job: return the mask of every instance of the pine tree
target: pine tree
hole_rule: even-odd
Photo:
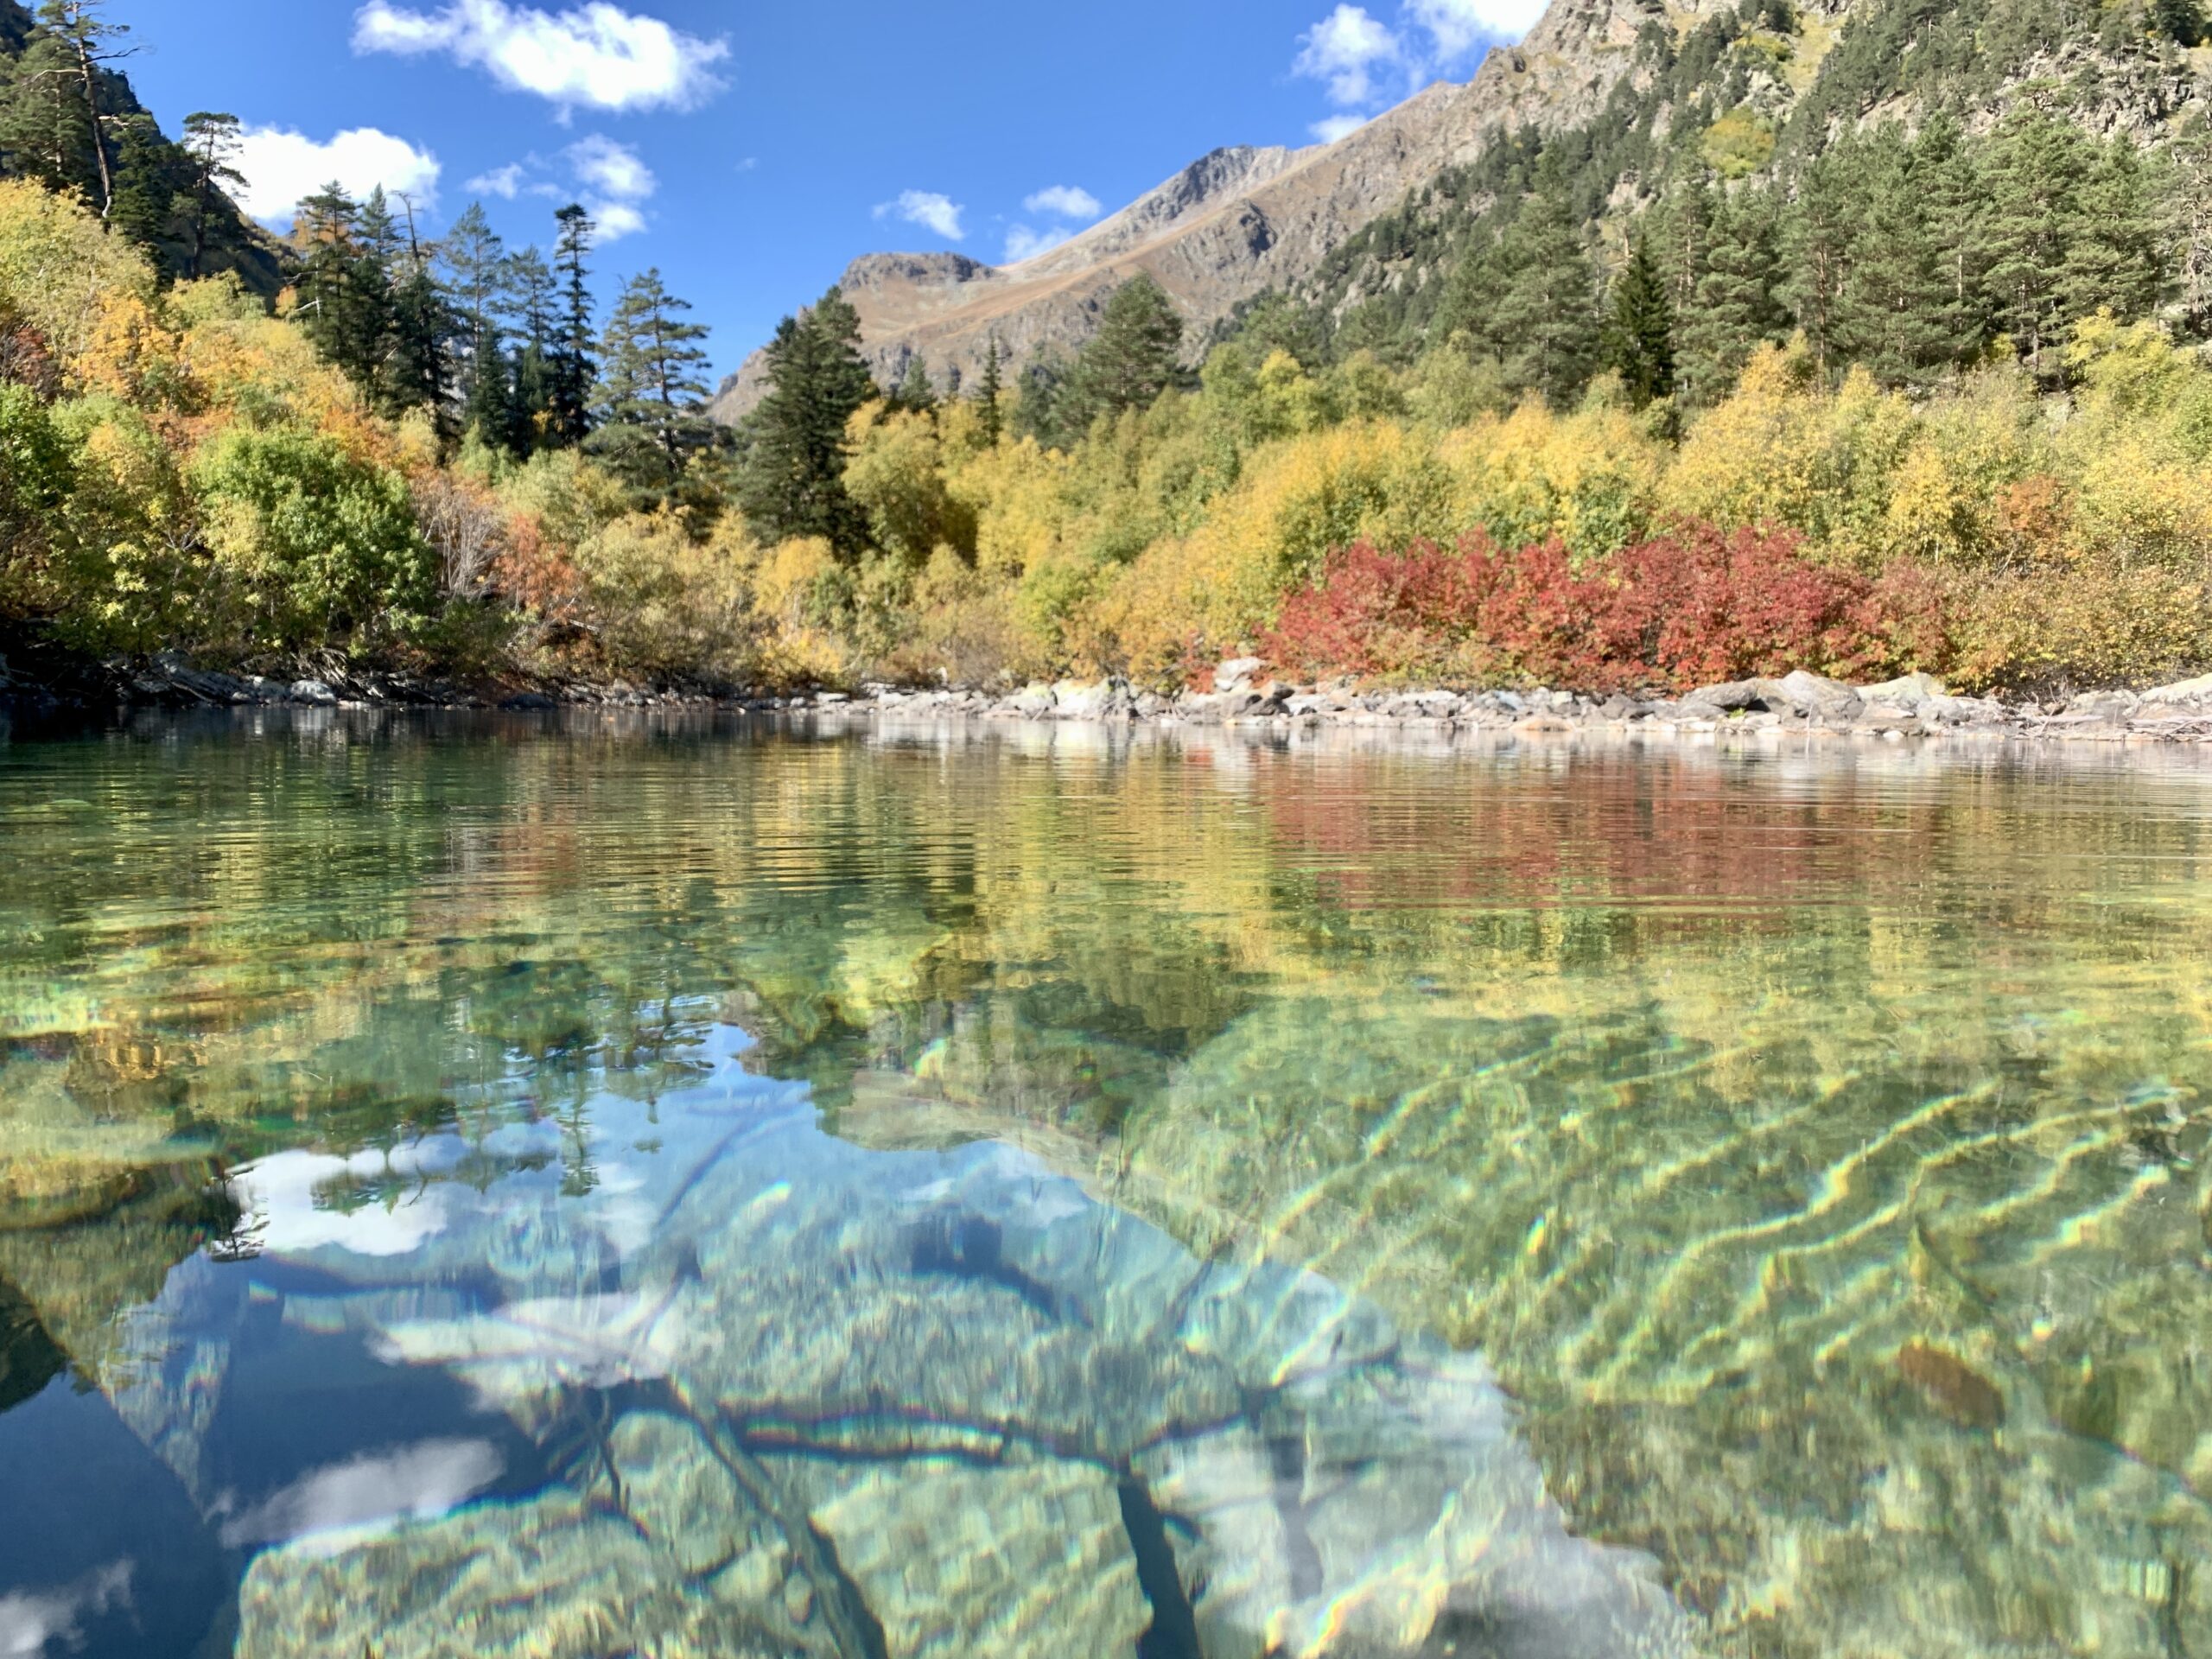
[[[1497,243],[1497,264],[1502,281],[1485,328],[1490,347],[1505,365],[1507,384],[1516,390],[1537,391],[1555,406],[1567,405],[1586,383],[1597,358],[1599,330],[1595,304],[1596,280],[1584,232],[1573,213],[1554,152],[1548,152],[1539,168],[1538,188],[1523,202]]]
[[[596,372],[593,358],[593,305],[588,285],[588,268],[584,262],[592,250],[595,225],[582,206],[572,203],[556,213],[559,232],[554,263],[563,280],[562,308],[550,367],[550,434],[557,443],[580,443],[590,430],[589,393]]]
[[[1890,124],[1878,130],[1860,153],[1866,209],[1856,228],[1857,254],[1837,299],[1834,340],[1843,353],[1891,385],[1920,384],[1955,360],[1955,343],[1943,322],[1948,296],[1921,196],[1921,178],[1900,128]]]
[[[2065,245],[2058,285],[2058,308],[2069,325],[2107,308],[2124,321],[2149,316],[2154,312],[2168,272],[2168,234],[2140,154],[2130,140],[2118,136],[2101,146],[2085,175],[2067,217]]]
[[[1710,251],[1689,308],[1681,318],[1681,359],[1677,373],[1694,402],[1710,403],[1723,396],[1760,343],[1779,338],[1787,319],[1776,292],[1780,276],[1776,221],[1771,200],[1763,191],[1744,190],[1720,204],[1713,219]]]
[[[1865,208],[1857,165],[1860,147],[1854,137],[1847,137],[1805,168],[1788,216],[1784,238],[1788,272],[1782,294],[1805,336],[1821,374],[1832,375],[1840,365],[1843,348],[1838,338],[1839,317],[1860,237]]]
[[[747,518],[762,533],[776,539],[820,536],[846,559],[856,558],[866,544],[867,517],[844,488],[848,426],[854,413],[879,394],[859,350],[859,315],[835,287],[800,318],[785,318],[765,352],[770,390],[748,423],[749,448],[739,488]]]
[[[1945,338],[1944,356],[1963,365],[1979,355],[1989,334],[1982,287],[1987,256],[1984,217],[1986,200],[1978,147],[1969,143],[1957,119],[1939,112],[1924,124],[1911,147],[1914,188],[1928,232],[1943,293],[1937,320]]]
[[[115,194],[109,221],[119,233],[153,256],[162,269],[178,269],[184,249],[180,219],[166,172],[170,151],[153,118],[142,111],[113,118]]]
[[[2069,232],[2074,226],[2080,194],[2093,161],[2089,143],[2072,124],[2043,111],[2021,108],[2000,121],[1988,142],[1986,166],[1988,265],[1983,278],[1994,321],[2008,332],[2038,379],[2054,376],[2056,364],[2046,357],[2062,331]]]
[[[291,238],[300,255],[296,315],[322,355],[372,394],[378,385],[391,330],[390,275],[365,229],[365,209],[334,182],[298,205]],[[374,232],[379,239],[389,239],[389,214],[385,213]]]
[[[982,377],[976,398],[979,411],[982,429],[987,446],[996,448],[1002,439],[1004,429],[1002,405],[1002,355],[997,338],[993,334],[988,342]]]
[[[77,61],[69,44],[41,27],[33,31],[16,64],[0,113],[0,150],[9,157],[12,168],[61,194],[73,194],[96,207],[99,204],[99,176],[93,160],[92,130],[79,90]]]
[[[1674,321],[1662,275],[1644,237],[1638,233],[1632,245],[1629,259],[1614,282],[1601,346],[1602,365],[1618,374],[1636,408],[1672,397],[1675,384]]]
[[[1055,415],[1062,440],[1071,442],[1101,416],[1113,416],[1132,408],[1147,408],[1177,380],[1184,324],[1168,296],[1149,275],[1141,272],[1116,289],[1105,305],[1096,334],[1082,347],[1059,397]]]
[[[210,230],[226,193],[246,183],[236,164],[242,149],[242,124],[234,114],[196,111],[184,118],[182,149],[191,168],[191,184],[185,199],[186,245],[184,274],[192,279],[205,275]]]
[[[709,389],[702,376],[709,355],[700,344],[709,330],[680,318],[690,304],[667,293],[657,268],[633,277],[626,286],[601,341],[602,368],[592,406],[597,423],[588,444],[648,499],[664,499],[681,480],[691,458],[712,443],[715,428],[704,408]]]
[[[128,26],[107,22],[100,14],[105,0],[44,0],[37,14],[40,30],[60,47],[71,95],[79,100],[83,111],[82,130],[89,146],[97,191],[92,202],[105,219],[111,215],[116,200],[116,170],[111,156],[104,64],[130,54],[116,42],[130,32]]]

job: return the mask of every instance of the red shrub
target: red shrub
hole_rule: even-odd
[[[1452,552],[1424,542],[1396,556],[1362,544],[1335,554],[1319,582],[1287,597],[1265,649],[1286,670],[1461,682],[1536,681],[1590,691],[1649,687],[1681,688],[1805,667],[1844,676],[1885,675],[1911,666],[1940,666],[1945,635],[1936,585],[1916,571],[1900,569],[1875,582],[1809,563],[1789,533],[1688,526],[1577,569],[1557,541],[1506,551],[1478,532]]]

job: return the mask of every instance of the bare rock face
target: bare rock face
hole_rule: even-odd
[[[956,253],[871,255],[854,263],[841,283],[861,317],[864,353],[880,381],[894,384],[917,353],[939,375],[978,373],[994,337],[1008,361],[1020,362],[1043,347],[1075,348],[1090,337],[1108,294],[1141,270],[1153,275],[1180,308],[1194,346],[1243,301],[1310,274],[1333,249],[1438,171],[1472,159],[1491,134],[1510,125],[1571,125],[1592,117],[1630,65],[1637,29],[1655,14],[1640,0],[1557,0],[1520,48],[1493,49],[1470,84],[1436,83],[1334,144],[1299,149],[1236,147],[1216,150],[1071,241],[1019,264],[994,269]],[[766,391],[764,360],[758,352],[723,385],[714,406],[717,418],[733,422],[754,407]],[[1710,0],[1670,9],[1694,17]]]

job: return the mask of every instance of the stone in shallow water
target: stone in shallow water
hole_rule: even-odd
[[[620,1518],[594,1511],[575,1492],[559,1491],[531,1502],[467,1510],[334,1554],[312,1541],[273,1550],[255,1560],[242,1586],[237,1659],[477,1659],[486,1654],[528,1654],[533,1659],[777,1659],[796,1649],[759,1611],[695,1588],[671,1558]]]
[[[1132,1654],[1153,1618],[1141,1587],[1114,1480],[1096,1465],[1053,1461],[987,1471],[925,1460],[865,1471],[843,1494],[815,1510],[811,1519],[835,1542],[840,1561],[882,1625],[890,1659],[960,1659],[980,1654],[1000,1659],[1063,1659],[1071,1653]]]

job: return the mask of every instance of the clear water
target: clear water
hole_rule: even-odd
[[[0,777],[0,1655],[2157,1655],[2212,1652],[2212,764],[2173,755],[1450,747],[1042,731],[799,735],[715,722],[378,721],[319,715],[7,746]]]

